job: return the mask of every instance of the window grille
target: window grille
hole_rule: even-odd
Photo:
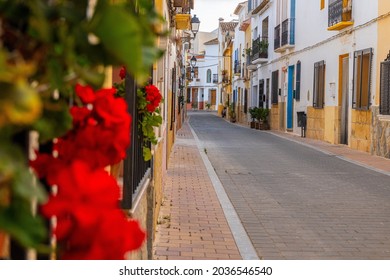
[[[381,62],[380,73],[380,114],[385,115],[390,115],[390,51],[385,61]]]

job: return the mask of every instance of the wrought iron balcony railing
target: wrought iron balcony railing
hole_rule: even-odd
[[[239,60],[235,60],[234,65],[234,74],[238,74],[241,75],[241,62]]]
[[[259,37],[252,41],[252,49],[251,60],[252,62],[259,59],[268,59],[268,48],[269,44],[268,41],[268,37]]]
[[[294,18],[290,18],[285,20],[281,24],[275,27],[274,36],[274,48],[275,52],[278,52],[287,48],[292,48],[295,44],[295,20]]]
[[[277,25],[274,30],[274,50],[279,49],[281,45],[280,29],[280,25]]]
[[[287,19],[282,22],[282,27],[281,42],[281,46],[288,45],[294,45],[295,43],[295,19],[293,18],[289,18],[291,19]]]
[[[344,28],[353,24],[352,19],[352,1],[350,0],[330,0],[329,2],[328,13],[328,30],[340,30]]]

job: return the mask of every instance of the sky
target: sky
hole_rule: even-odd
[[[194,7],[192,14],[194,14],[199,18],[200,22],[200,31],[210,32],[218,28],[219,18],[222,17],[226,22],[232,20],[230,19],[238,18],[234,13],[235,8],[237,7],[238,3],[245,1],[243,0],[195,0]]]

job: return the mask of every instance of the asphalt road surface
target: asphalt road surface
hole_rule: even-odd
[[[238,126],[230,123],[210,113],[191,113],[190,124],[205,147],[208,156],[260,258],[269,259],[390,259],[390,177],[365,168],[311,148],[276,136],[270,133]]]

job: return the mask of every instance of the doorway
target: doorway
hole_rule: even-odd
[[[264,93],[264,79],[261,79],[259,82],[259,90],[258,97],[259,103],[259,107],[262,108],[264,107],[264,97],[263,99]]]
[[[287,130],[292,130],[293,128],[293,94],[294,74],[294,65],[292,65],[288,67],[288,76],[287,95]]]

